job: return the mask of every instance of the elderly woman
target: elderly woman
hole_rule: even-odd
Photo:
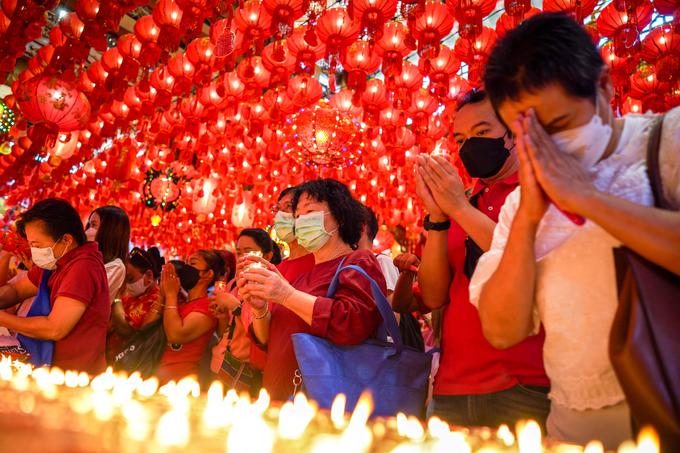
[[[253,321],[250,328],[254,341],[267,349],[267,357],[262,383],[274,400],[287,400],[295,390],[294,381],[297,365],[291,338],[294,333],[309,333],[325,338],[338,345],[348,345],[361,343],[373,335],[381,319],[372,296],[368,280],[354,271],[344,271],[340,276],[339,286],[333,298],[326,297],[329,286],[338,267],[352,264],[362,267],[386,293],[384,278],[377,260],[370,251],[356,249],[362,233],[363,213],[360,203],[353,199],[347,187],[338,181],[326,179],[307,182],[299,186],[292,203],[296,218],[295,234],[299,244],[314,254],[315,265],[310,272],[300,275],[290,283],[278,273],[275,267],[263,260],[248,256],[240,264],[243,271],[238,282],[241,295],[250,305],[253,311]],[[263,263],[265,267],[252,266],[256,262]],[[271,311],[267,302],[272,302]]]

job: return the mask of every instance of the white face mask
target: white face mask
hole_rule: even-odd
[[[584,168],[588,169],[594,166],[602,157],[611,138],[613,132],[612,127],[608,124],[604,124],[599,113],[599,101],[596,99],[596,111],[589,123],[582,126],[553,134],[551,138],[559,150],[564,153],[574,156]]]
[[[328,241],[332,235],[337,229],[330,232],[325,230],[324,218],[327,213],[319,211],[301,215],[296,219],[295,226],[295,236],[301,246],[311,252],[315,252],[322,248]]]
[[[127,283],[126,288],[127,292],[133,297],[137,297],[145,293],[148,288],[151,284],[145,284],[144,277],[142,277],[136,281],[132,283]]]
[[[278,211],[274,219],[274,226],[277,235],[279,239],[287,243],[292,243],[295,239],[295,235],[294,231],[295,221],[294,216],[290,213]]]
[[[30,247],[32,260],[38,268],[39,267],[46,270],[52,270],[56,269],[56,264],[58,260],[54,255],[53,248],[58,241],[57,241],[51,246],[42,248],[34,247]]]
[[[86,235],[88,241],[95,241],[95,238],[98,230],[91,227],[85,231],[85,235]]]

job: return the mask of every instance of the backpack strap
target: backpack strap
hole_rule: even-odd
[[[665,113],[654,118],[649,137],[647,152],[647,171],[656,206],[658,208],[672,210],[671,203],[665,197],[663,192],[662,181],[660,170],[660,147],[663,124]]]

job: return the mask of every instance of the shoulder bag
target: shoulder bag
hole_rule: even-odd
[[[610,336],[610,357],[614,368],[627,399],[636,426],[652,425],[660,435],[663,446],[680,445],[680,331],[678,327],[680,320],[680,277],[654,264],[626,247],[615,249],[615,256],[619,301]],[[648,173],[657,208],[670,209],[670,204],[664,199],[659,168],[659,149],[663,116],[655,120],[650,136],[647,159]]]
[[[370,391],[374,402],[374,416],[392,416],[399,412],[418,416],[422,415],[427,395],[432,355],[404,346],[395,316],[387,300],[377,284],[362,268],[355,265],[345,266],[341,263],[329,287],[327,297],[333,297],[339,284],[339,277],[342,272],[354,271],[357,278],[366,278],[370,283],[372,294],[383,321],[376,338],[355,346],[338,346],[326,339],[303,333],[292,335],[294,349],[306,394],[323,408],[330,408],[336,396],[341,393],[346,396],[346,411],[352,411],[363,391]],[[387,335],[391,336],[392,342],[388,341]]]

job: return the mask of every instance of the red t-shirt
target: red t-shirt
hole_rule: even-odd
[[[314,254],[310,253],[301,257],[293,259],[287,259],[281,262],[277,267],[278,270],[284,278],[290,282],[294,281],[296,279],[301,275],[311,271],[315,264]]]
[[[291,283],[297,289],[317,297],[314,307],[311,326],[289,309],[277,304],[272,306],[267,356],[262,383],[274,400],[284,401],[290,397],[294,389],[293,380],[295,371],[298,367],[291,338],[293,333],[308,333],[325,338],[339,345],[359,344],[372,336],[381,321],[380,315],[373,299],[368,279],[351,270],[345,271],[341,274],[338,288],[334,298],[325,298],[328,288],[336,271],[342,260],[342,257],[327,262],[316,264],[310,272],[301,275]],[[359,266],[378,283],[382,291],[386,294],[386,284],[379,265],[374,255],[370,251],[360,250],[347,254],[343,265],[355,264]]]
[[[189,375],[197,375],[199,362],[205,352],[217,322],[209,309],[209,299],[207,296],[183,304],[179,304],[178,309],[180,317],[184,318],[193,312],[201,313],[209,317],[213,323],[213,327],[205,333],[191,342],[180,345],[172,345],[168,344],[164,353],[161,359],[157,373],[158,378],[161,383],[165,383],[171,380],[177,381]]]
[[[442,352],[439,369],[434,381],[434,395],[457,395],[491,393],[504,390],[519,384],[548,386],[549,382],[544,369],[542,357],[544,333],[530,337],[514,347],[504,350],[495,349],[484,337],[478,311],[469,301],[469,278],[464,274],[466,232],[457,224],[453,222],[448,234],[448,258],[453,277],[449,294],[450,302],[444,309],[442,329]],[[473,194],[480,194],[477,198],[477,208],[496,222],[505,199],[518,185],[517,174],[488,186],[481,181],[476,182]]]
[[[57,267],[49,279],[48,284],[52,308],[59,297],[67,297],[82,302],[86,307],[82,316],[68,335],[55,343],[52,365],[67,370],[85,371],[91,374],[98,374],[106,370],[105,352],[107,331],[110,314],[110,305],[107,279],[102,256],[96,243],[89,242],[69,252],[57,261]],[[43,270],[35,265],[28,273],[28,277],[35,286],[39,287]]]

